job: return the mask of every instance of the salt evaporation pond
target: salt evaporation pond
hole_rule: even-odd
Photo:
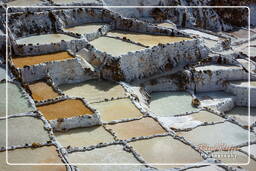
[[[169,36],[159,35],[149,34],[139,33],[120,31],[111,31],[106,34],[109,36],[124,38],[124,37],[128,39],[137,43],[141,43],[142,45],[149,46],[154,46],[160,44],[158,43],[164,44],[178,42],[186,40],[191,40],[191,38],[183,37]]]
[[[25,66],[29,66],[38,64],[46,62],[54,61],[58,61],[63,60],[75,58],[72,56],[67,52],[58,52],[56,53],[52,53],[40,55],[33,56],[17,57],[13,58],[12,60],[15,66],[15,67],[19,68],[23,68]]]
[[[145,47],[137,45],[132,43],[126,42],[122,40],[117,39],[103,36],[103,37],[98,38],[90,42],[95,48],[103,52],[105,52],[111,55],[115,56],[119,56],[125,54],[129,53],[127,52],[137,51],[143,49],[145,49]]]
[[[8,115],[22,113],[33,111],[34,109],[29,102],[27,97],[24,94],[21,89],[18,85],[12,83],[8,83]],[[0,101],[0,117],[5,117],[6,115],[6,83],[0,83],[0,92],[1,96]]]
[[[64,30],[76,33],[83,34],[87,34],[95,32],[100,28],[103,26],[104,26],[104,24],[96,23],[91,23],[93,24],[88,24],[77,26],[66,28]]]
[[[25,45],[32,44],[43,44],[58,43],[62,41],[62,40],[69,41],[77,39],[77,38],[69,36],[70,35],[60,34],[41,34],[43,35],[38,35],[32,36],[21,38],[17,40],[16,39],[18,45],[19,44],[27,44]]]
[[[192,97],[189,93],[185,92],[153,92],[152,94],[151,92],[151,97],[150,110],[155,114],[158,116],[171,116],[180,114],[184,114],[188,112],[192,112],[198,109],[194,107],[193,107],[191,103],[192,103]]]

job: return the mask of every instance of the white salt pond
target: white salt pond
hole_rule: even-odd
[[[16,85],[12,83],[8,83],[8,115],[21,113],[33,111],[34,110],[30,104],[29,103],[27,97],[25,97],[21,90],[21,88]],[[6,115],[6,95],[5,97],[6,91],[6,83],[0,83],[0,92],[1,96],[0,101],[0,117],[5,117]]]
[[[100,30],[100,28],[105,25],[101,23],[90,23],[92,24],[88,24],[77,26],[66,28],[64,30],[76,33],[83,34],[87,34],[97,32],[99,28]]]
[[[198,109],[191,105],[192,101],[192,97],[189,93],[185,92],[155,92],[151,94],[151,98],[150,109],[152,112],[158,116],[171,116],[180,114],[184,114],[190,112],[196,111]]]
[[[99,3],[99,1],[97,0],[52,0],[54,3],[59,4],[64,4],[79,3],[85,3],[83,4],[88,3]]]
[[[244,129],[239,126],[229,122],[224,122],[226,123],[223,123],[212,125],[198,127],[190,131],[186,132],[178,132],[178,135],[183,137],[195,145],[206,144],[209,146],[213,147],[220,144],[224,144],[230,147],[231,146],[239,145],[243,143],[248,142],[248,130]],[[255,141],[256,140],[256,136],[253,134],[251,134],[251,141]]]
[[[40,4],[43,2],[40,0],[13,0],[15,1],[10,1],[6,4],[9,6],[35,6]]]
[[[125,54],[126,54],[129,52],[131,52],[141,50],[146,48],[142,46],[141,46],[131,43],[127,42],[117,39],[103,36],[90,42],[95,48],[103,52],[105,52],[114,56],[119,56]]]
[[[41,35],[31,36],[23,38],[21,38],[17,40],[17,44],[27,44],[25,45],[31,44],[35,44],[39,43],[40,44],[44,44],[57,43],[63,41],[61,40],[69,41],[77,39],[78,38],[73,37],[63,34],[43,34]]]
[[[182,29],[180,30],[189,34],[192,34],[197,35],[201,37],[217,41],[220,40],[220,37],[218,37],[214,35],[203,32],[197,30],[189,29]]]

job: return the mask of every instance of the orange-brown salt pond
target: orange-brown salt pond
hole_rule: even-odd
[[[22,68],[27,65],[28,66],[29,66],[46,62],[61,60],[69,59],[74,58],[74,57],[67,52],[56,52],[58,53],[53,53],[41,55],[32,56],[20,57],[16,57],[12,59],[13,63],[14,63],[15,67],[20,68]]]
[[[60,95],[56,92],[55,92],[53,88],[48,84],[45,82],[41,81],[39,82],[33,83],[28,85],[30,90],[32,94],[32,98],[35,100],[40,101],[44,100],[51,99],[58,97]]]
[[[43,114],[47,120],[53,120],[63,118],[67,118],[79,116],[84,115],[89,115],[93,114],[93,111],[86,107],[84,103],[81,100],[77,99],[67,99],[69,100],[65,100],[50,104],[37,107]]]
[[[191,40],[191,38],[186,37],[170,36],[160,35],[150,34],[146,34],[133,32],[129,32],[123,31],[115,30],[107,33],[108,36],[119,37],[121,38],[126,37],[126,38],[135,42],[140,43],[146,46],[150,46],[149,47],[158,45],[159,43],[164,44],[178,42],[187,40]]]

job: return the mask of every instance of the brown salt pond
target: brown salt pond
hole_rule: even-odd
[[[35,148],[34,149],[28,148],[24,148],[13,150],[9,150],[8,153],[8,162],[12,164],[18,164],[25,163],[30,164],[28,163],[38,164],[42,163],[51,164],[56,163],[61,164],[59,165],[10,165],[6,164],[6,152],[0,152],[0,170],[3,171],[25,171],[23,170],[30,171],[59,171],[66,171],[66,169],[65,165],[61,165],[62,164],[63,164],[57,153],[56,148],[57,147],[51,146],[43,146],[45,147]]]
[[[31,56],[22,57],[18,57],[12,58],[13,64],[14,62],[15,67],[19,68],[23,68],[25,66],[29,66],[46,62],[62,60],[71,59],[75,57],[71,56],[68,52],[56,52],[58,53],[53,53],[41,55]]]
[[[134,118],[143,116],[141,112],[137,109],[131,101],[131,100],[127,98],[128,99],[122,99],[105,102],[97,103],[93,103],[92,106],[97,109],[100,113],[101,119],[104,121],[109,122],[107,121],[117,120]]]
[[[94,149],[94,150],[82,152],[75,152],[68,155],[68,156],[70,163],[81,163],[86,164],[84,163],[96,164],[94,165],[80,165],[78,166],[79,170],[84,171],[138,171],[142,168],[146,168],[144,166],[140,165],[139,164],[140,164],[132,154],[127,152],[123,150],[123,146],[119,145],[112,145],[106,147]],[[138,165],[111,165],[112,164],[118,164],[125,163],[137,164]],[[108,164],[110,165],[100,165],[98,164],[105,164],[103,163]]]
[[[37,107],[43,114],[47,120],[53,120],[61,118],[67,118],[84,115],[89,115],[93,114],[93,110],[92,112],[89,108],[88,109],[85,105],[82,101],[83,100],[75,99],[67,99],[69,100],[65,100],[50,104]]]
[[[147,34],[131,32],[119,31],[111,31],[106,34],[109,36],[118,37],[122,38],[125,37],[130,40],[135,42],[140,43],[146,46],[154,46],[160,44],[158,43],[164,44],[178,42],[186,40],[191,40],[191,38],[183,37],[169,36],[159,35]]]
[[[94,145],[101,143],[113,142],[114,140],[112,135],[108,132],[101,126],[93,126],[95,127],[85,128],[79,128],[71,130],[70,130],[67,132],[56,132],[55,134],[57,141],[61,143],[61,145],[65,147],[69,146],[76,147],[84,147]]]
[[[169,165],[151,165],[159,169],[165,169],[169,168],[180,167],[181,166],[175,165],[170,165],[173,164],[188,164],[193,163],[200,162],[203,160],[198,152],[197,152],[189,146],[184,144],[180,141],[176,140],[169,136],[164,136],[166,137],[156,137],[151,139],[134,141],[129,143],[134,149],[137,153],[139,153],[144,160],[149,163],[167,164],[171,164]]]
[[[65,34],[41,34],[43,35],[28,36],[30,37],[21,38],[17,40],[16,39],[17,44],[27,44],[25,45],[31,44],[35,44],[33,45],[40,43],[38,44],[43,44],[58,43],[62,41],[62,40],[67,41],[75,40],[79,38],[72,37]]]
[[[65,84],[58,87],[66,94],[66,95],[76,97],[80,97],[85,99],[89,102],[91,103],[94,102],[102,101],[106,99],[110,100],[111,98],[124,97],[126,96],[124,88],[120,85],[114,82],[107,81],[101,80],[88,80],[90,81],[82,82],[83,83]]]
[[[143,118],[143,119],[126,122],[116,124],[112,125],[107,125],[106,127],[107,129],[111,129],[115,132],[118,139],[122,139],[123,140],[125,139],[129,139],[133,137],[148,136],[156,134],[162,134],[167,132],[160,126],[158,122],[151,118]]]
[[[46,82],[41,81],[39,82],[33,83],[28,85],[30,90],[32,94],[32,98],[35,100],[40,101],[49,99],[53,99],[59,96],[59,94],[55,91],[54,91],[53,87],[46,83]]]
[[[109,37],[102,36],[102,37],[96,39],[90,42],[94,47],[100,51],[105,52],[111,55],[115,56],[119,56],[125,54],[126,54],[129,52],[141,50],[146,48],[142,46],[141,46],[131,43],[121,40]]]
[[[101,23],[91,23],[89,24],[88,24],[77,26],[66,28],[64,30],[76,33],[83,34],[89,34],[95,32],[97,32],[99,28],[100,28],[105,25]]]

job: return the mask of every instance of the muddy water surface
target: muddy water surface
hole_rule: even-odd
[[[60,95],[56,92],[54,90],[50,85],[45,82],[35,82],[37,83],[29,84],[29,88],[32,94],[33,99],[39,101],[50,99],[51,99],[55,98],[59,96]]]
[[[146,136],[150,136],[150,135],[166,133],[166,132],[154,119],[150,118],[143,118],[143,119],[126,122],[116,124],[112,125],[107,125],[108,130],[109,129],[112,129],[116,134],[118,138],[124,140],[124,139],[128,139],[133,137]]]
[[[68,99],[70,100],[66,100],[50,104],[37,107],[43,114],[46,118],[48,120],[53,120],[61,118],[66,118],[78,116],[83,115],[90,115],[94,113],[90,110],[90,109],[86,107],[82,101],[77,99]]]
[[[59,53],[55,53],[40,55],[35,56],[17,57],[12,59],[12,60],[14,64],[17,68],[22,68],[27,65],[28,66],[29,66],[46,62],[62,60],[75,58],[72,56],[67,52],[57,52]]]

